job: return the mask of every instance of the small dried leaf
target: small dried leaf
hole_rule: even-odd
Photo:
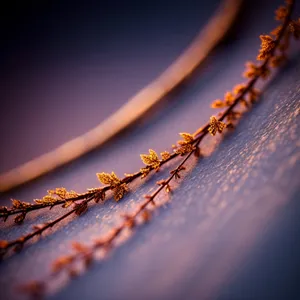
[[[51,196],[50,192],[52,192],[52,190],[48,191],[49,194],[44,196],[42,199],[36,199],[33,201],[37,204],[41,204],[48,205],[54,204],[61,199],[56,198],[52,196]]]
[[[261,47],[259,51],[259,53],[257,57],[257,60],[263,60],[270,56],[276,44],[274,40],[273,40],[271,36],[267,35],[260,35],[261,43]]]
[[[287,7],[283,6],[280,6],[275,12],[275,19],[279,21],[281,21],[285,20],[286,17],[288,13],[288,11]]]
[[[248,102],[244,99],[241,99],[240,102],[244,107],[248,108],[249,106]]]
[[[18,215],[14,218],[14,222],[19,225],[22,224],[22,223],[24,220],[26,216],[26,214],[27,213],[23,212],[22,213]]]
[[[235,99],[234,94],[233,96],[232,92],[228,92],[230,91],[226,92],[224,96],[225,104],[228,106],[232,105]]]
[[[278,37],[279,34],[282,29],[282,25],[277,26],[274,30],[272,30],[270,34],[276,37]]]
[[[84,201],[80,203],[76,203],[75,206],[75,214],[79,216],[86,212],[88,207],[88,205],[86,201]]]
[[[175,150],[175,153],[180,154],[182,156],[188,153],[189,153],[195,149],[195,146],[191,144],[185,144],[179,147]]]
[[[222,122],[217,120],[216,117],[212,116],[211,118],[210,116],[210,127],[208,129],[209,133],[213,136],[216,135],[217,132],[222,133],[222,132],[226,126],[226,124]]]
[[[109,185],[110,183],[111,185],[111,175],[108,173],[107,173],[101,172],[103,173],[98,173],[96,174],[101,183]]]
[[[134,174],[128,173],[124,173],[124,176],[128,178],[134,177]]]
[[[57,195],[58,196],[63,199],[65,199],[67,195],[67,191],[66,188],[62,187],[60,188],[56,188],[53,194]],[[53,192],[52,190],[51,192]]]
[[[73,190],[71,190],[67,192],[67,197],[68,199],[77,197],[80,195],[78,193]]]
[[[216,108],[216,109],[225,107],[227,105],[220,99],[218,99],[214,101],[211,105],[212,108]]]
[[[113,187],[119,184],[120,184],[121,181],[120,180],[113,171],[111,174],[102,172],[103,173],[98,173],[96,174],[100,182],[106,185],[109,185]]]
[[[162,152],[160,154],[161,156],[164,161],[170,158],[171,156],[171,154],[167,151]]]
[[[167,184],[165,188],[165,190],[168,194],[169,193],[171,192],[171,188],[169,184]],[[176,172],[176,174],[177,174],[177,173]]]
[[[233,92],[236,96],[237,95],[241,93],[245,90],[246,87],[245,84],[238,84],[234,87]]]
[[[259,74],[258,71],[258,67],[254,63],[250,61],[251,62],[246,62],[246,69],[244,73],[243,74],[244,77],[247,78],[253,78]]]
[[[157,181],[156,184],[159,185],[163,185],[167,182],[164,180],[159,180],[161,181]]]
[[[49,195],[45,195],[42,199],[45,203],[56,203],[54,202],[58,201],[58,199]]]
[[[62,206],[63,208],[67,208],[73,204],[74,203],[71,199],[71,201],[66,201]]]
[[[16,199],[11,199],[12,203],[12,207],[15,209],[17,209],[21,207],[22,205],[21,206],[21,201],[20,201]]]
[[[179,135],[183,138],[186,143],[192,143],[194,140],[194,138],[192,134],[188,133],[179,133]]]
[[[94,197],[95,204],[96,202],[97,204],[100,200],[103,201],[105,200],[105,191],[100,190],[102,191],[97,192]]]
[[[14,209],[18,209],[27,208],[31,206],[31,204],[27,202],[23,202],[19,200],[15,199],[11,199],[12,203],[13,210]]]
[[[145,178],[148,174],[149,174],[150,170],[149,168],[141,168],[140,171],[142,174],[141,179]]]
[[[115,184],[119,184],[120,182],[120,180],[114,172],[111,172],[111,176],[112,180]]]
[[[140,155],[140,156],[144,164],[151,167],[155,169],[159,167],[160,165],[160,163],[159,158],[157,154],[154,150],[150,149],[149,150],[149,155],[143,154]]]
[[[33,201],[37,204],[44,204],[44,201],[41,199],[34,199]]]
[[[126,184],[124,183],[120,185],[119,185],[113,189],[114,197],[115,200],[118,201],[122,199],[124,195],[128,190],[128,188]]]

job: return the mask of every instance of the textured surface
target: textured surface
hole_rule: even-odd
[[[296,50],[289,64],[270,82],[259,104],[246,114],[235,131],[225,137],[214,153],[200,162],[193,161],[184,179],[167,204],[157,211],[151,223],[140,229],[105,261],[97,263],[81,277],[56,290],[60,283],[54,284],[51,299],[233,299],[294,299],[297,292],[296,273],[299,269],[299,239],[300,227],[299,218],[300,138],[299,134],[300,86],[300,57]],[[134,171],[141,166],[138,154],[147,152],[150,147],[158,151],[163,150],[177,140],[177,131],[192,131],[207,120],[212,113],[209,103],[241,80],[240,76],[245,60],[254,58],[259,42],[257,38],[263,27],[265,32],[272,28],[272,4],[258,14],[257,20],[253,26],[247,26],[252,16],[246,17],[234,39],[214,55],[204,74],[191,79],[166,105],[132,130],[100,150],[96,151],[63,169],[2,197],[4,204],[10,196],[26,200],[41,196],[46,189],[59,186],[80,190],[97,185],[96,172],[113,170],[118,174]],[[53,234],[28,247],[21,253],[1,263],[0,268],[0,285],[3,299],[18,298],[12,286],[27,280],[39,278],[49,272],[49,263],[61,254],[70,251],[70,241],[77,240],[87,243],[119,221],[119,214],[134,207],[151,188],[156,180],[167,175],[167,168],[141,187],[134,187],[135,191],[118,204],[109,201],[102,205],[95,205],[82,217],[69,219],[62,226],[53,229]],[[61,209],[54,209],[49,213],[32,215],[23,227],[14,227],[10,221],[1,226],[0,238],[11,239],[30,229],[30,223],[46,221],[61,213]],[[157,73],[162,60],[167,65],[167,60],[152,57],[150,62],[142,63],[145,82],[134,82],[131,92],[147,81],[147,76],[153,76],[151,65],[156,66]],[[59,139],[63,138],[61,125],[53,123],[58,136],[53,131],[47,139],[59,143]],[[29,145],[43,143],[44,137],[31,136]],[[80,127],[77,123],[72,134],[81,133],[75,129]],[[111,107],[109,102],[101,102],[107,106],[108,112]],[[11,160],[3,169],[13,164]],[[34,153],[47,148],[43,146]],[[30,158],[25,155],[18,160]]]

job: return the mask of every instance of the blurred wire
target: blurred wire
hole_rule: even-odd
[[[220,5],[216,12],[190,45],[186,49],[165,71],[149,84],[141,90],[119,109],[94,128],[82,135],[65,143],[57,148],[11,170],[0,175],[0,193],[18,186],[36,178],[78,158],[92,150],[102,145],[116,135],[140,118],[156,104],[168,94],[176,87],[201,64],[202,64],[212,50],[219,44],[233,24],[241,7],[242,0],[222,0]]]

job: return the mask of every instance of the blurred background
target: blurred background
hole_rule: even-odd
[[[183,51],[207,22],[219,5],[220,1],[128,1],[31,1],[27,2],[19,1],[10,2],[2,9],[1,28],[2,34],[1,61],[1,140],[6,146],[1,149],[0,171],[6,171],[54,148],[94,127],[116,110],[130,98],[168,67]],[[253,38],[255,48],[260,44],[255,34],[245,36],[246,31],[261,28],[261,23],[265,22],[265,28],[273,25],[273,1],[244,1],[243,9],[239,17],[238,24],[232,31],[230,36],[212,56],[206,68],[211,68],[217,52],[229,46],[234,42],[239,43],[243,35],[246,39]],[[245,59],[252,59],[255,53],[245,53]]]
[[[195,163],[178,190],[172,195],[170,204],[161,209],[150,224],[140,230],[105,262],[97,264],[83,276],[53,291],[50,298],[59,299],[224,299],[298,299],[299,252],[300,248],[299,195],[299,119],[294,116],[300,100],[300,70],[299,45],[293,43],[290,61],[267,86],[261,102],[245,116],[237,130],[226,138],[213,155],[200,163]],[[11,1],[1,8],[0,89],[0,125],[1,131],[0,172],[4,172],[50,150],[96,126],[170,65],[193,39],[210,18],[219,4],[217,0],[132,1],[63,1]],[[258,36],[268,32],[276,26],[273,12],[283,1],[245,1],[235,25],[224,42],[214,50],[201,68],[174,94],[136,124],[99,149],[68,165],[35,181],[1,195],[1,205],[8,205],[10,197],[28,201],[43,196],[47,189],[63,186],[80,192],[99,184],[94,173],[115,171],[118,175],[133,172],[142,166],[138,155],[152,148],[158,152],[169,148],[178,138],[178,132],[192,132],[204,123],[214,113],[209,106],[212,100],[222,97],[225,92],[241,81],[245,61],[254,59],[260,44]],[[159,178],[154,177],[118,204],[112,201],[93,207],[79,219],[74,217],[37,243],[28,246],[21,253],[2,262],[0,266],[0,285],[3,299],[18,299],[23,297],[13,289],[16,284],[43,276],[49,272],[50,262],[70,249],[70,241],[76,240],[88,243],[97,235],[107,232],[118,220],[121,212],[133,209]],[[62,212],[58,207],[50,213],[35,213],[25,227],[15,227],[11,221],[1,225],[0,239],[13,239],[30,229],[30,224],[45,222]],[[164,178],[168,169],[159,173],[157,177]],[[299,2],[294,15],[299,16]]]

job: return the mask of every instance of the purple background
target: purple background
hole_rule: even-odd
[[[299,154],[299,119],[295,114],[300,98],[300,59],[295,45],[290,62],[267,87],[261,102],[245,115],[236,131],[226,137],[213,155],[195,164],[169,202],[155,214],[153,221],[139,230],[105,262],[96,263],[93,268],[52,295],[56,299],[188,299],[294,299],[299,292],[296,280],[299,269]],[[1,142],[0,170],[4,171],[47,151],[95,126],[168,66],[182,51],[208,19],[217,5],[217,1],[150,1],[78,2],[58,1],[44,3],[32,2],[9,8],[5,12],[1,53],[1,110],[0,114]],[[209,107],[210,103],[242,80],[240,76],[246,60],[254,59],[259,45],[258,35],[274,28],[273,11],[281,1],[265,1],[256,5],[253,1],[246,1],[243,13],[229,39],[211,55],[205,66],[167,101],[133,129],[128,130],[102,148],[55,172],[1,196],[3,205],[13,197],[27,201],[44,195],[46,189],[62,186],[80,192],[97,185],[96,172],[113,170],[120,176],[125,172],[133,172],[141,167],[139,156],[150,148],[160,151],[170,147],[178,138],[178,132],[192,132],[207,120],[213,112]],[[25,248],[23,252],[0,263],[0,286],[3,299],[16,299],[20,297],[13,288],[16,284],[48,274],[50,262],[61,254],[70,251],[70,242],[76,240],[88,243],[96,236],[103,234],[118,221],[121,212],[132,210],[158,179],[167,176],[167,169],[158,174],[127,196],[118,204],[110,200],[103,205],[93,205],[87,213],[78,219],[73,217],[37,243]],[[49,212],[32,214],[21,228],[13,225],[11,220],[1,226],[0,238],[12,239],[29,230],[31,224],[45,222],[60,214],[63,209],[57,208]]]

